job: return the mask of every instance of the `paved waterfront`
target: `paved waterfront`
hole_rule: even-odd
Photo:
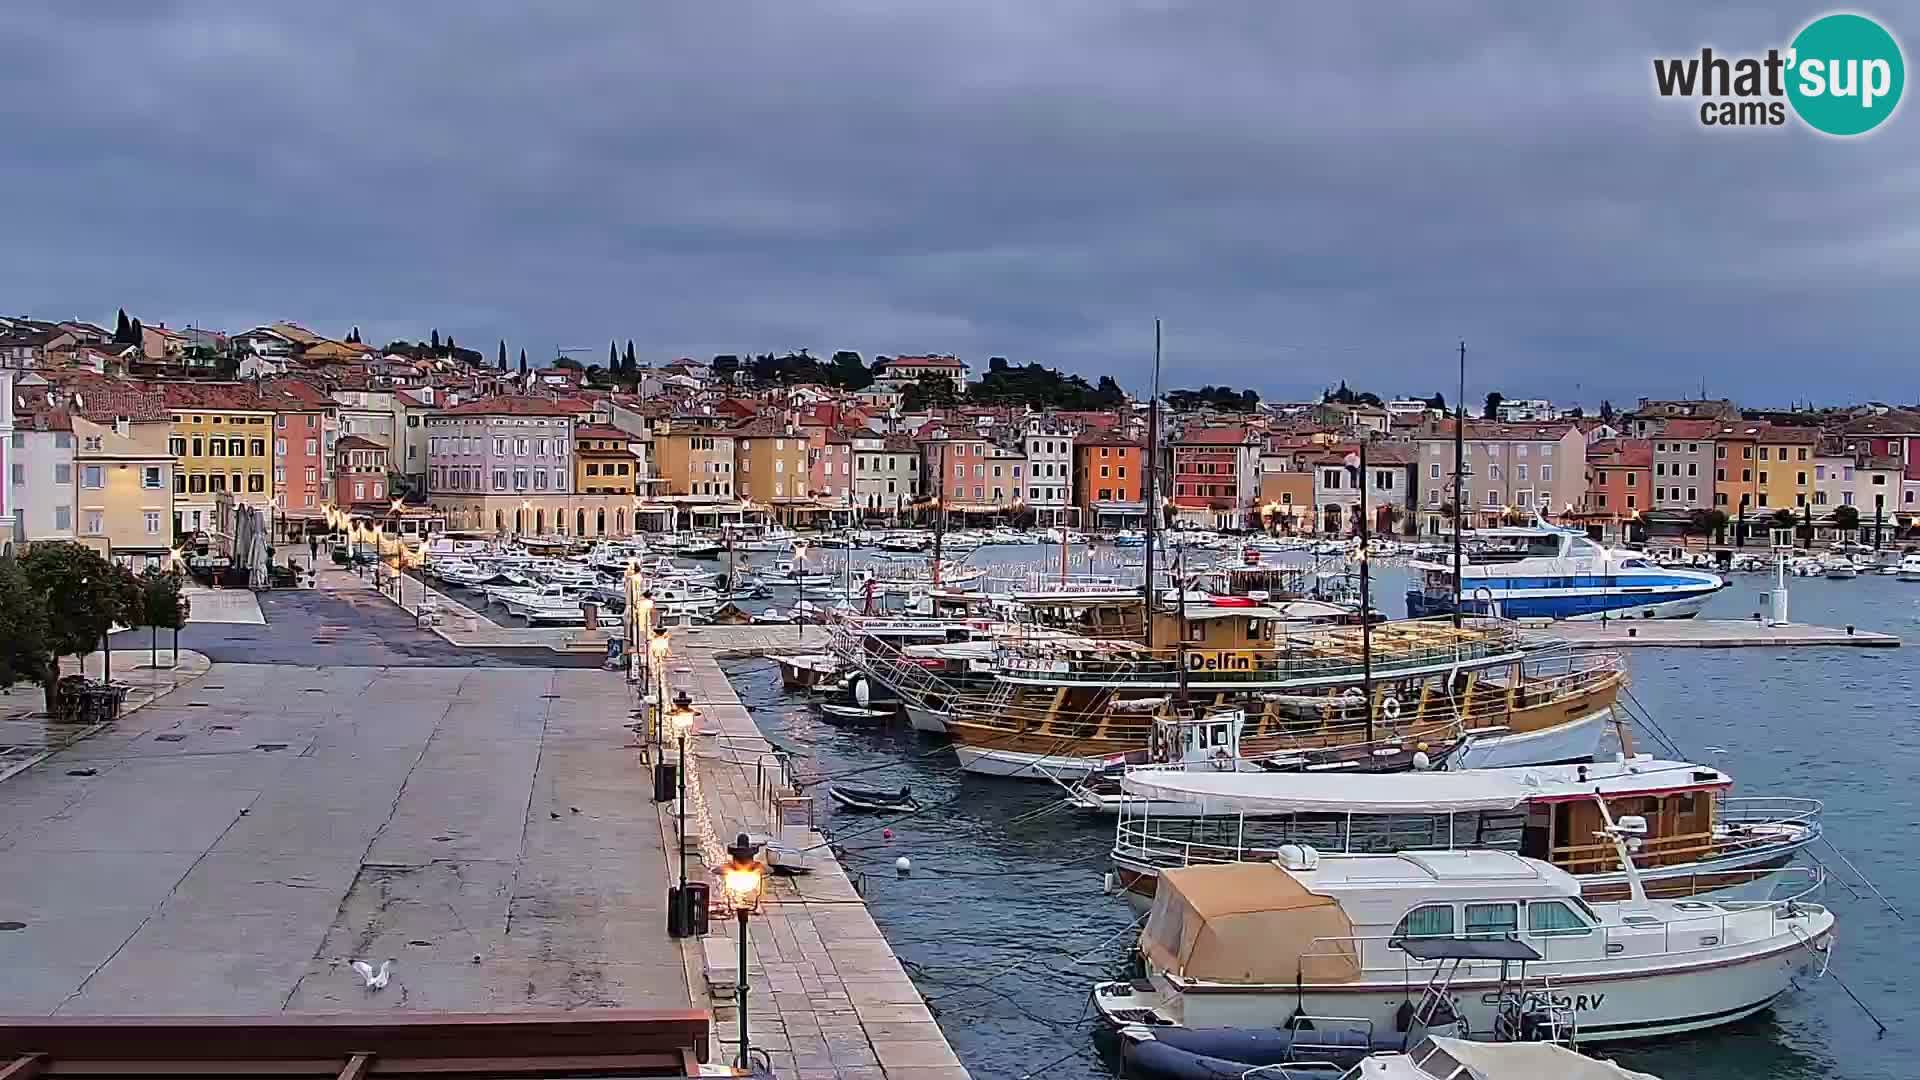
[[[1620,620],[1547,623],[1529,629],[1530,633],[1570,644],[1575,649],[1663,648],[1712,648],[1899,647],[1900,638],[1885,633],[1799,623],[1775,626],[1751,620],[1725,619],[1692,619],[1684,620]]]
[[[627,690],[602,672],[501,667],[313,667],[221,662],[201,680],[0,785],[0,922],[25,924],[0,934],[0,1013],[245,1013],[396,1008],[481,1011],[602,1006],[687,1006],[681,953],[663,934],[666,854],[627,730]],[[359,988],[348,961],[396,959],[394,983],[376,995]]]
[[[749,1033],[754,1045],[768,1051],[778,1077],[855,1080],[965,1080],[967,1076],[936,1021],[837,861],[823,847],[814,854],[812,874],[791,878],[770,877],[768,901],[749,923],[750,952]],[[759,768],[770,748],[718,664],[716,658],[800,645],[800,632],[791,627],[715,627],[693,630],[677,641],[673,680],[700,703],[701,716],[691,752],[713,828],[723,839],[738,829],[765,836],[771,822],[763,782],[775,775]],[[724,1045],[715,1060],[730,1060],[737,1052],[736,1027],[722,1018],[715,1032]],[[734,948],[715,949],[708,949],[724,967]],[[732,936],[735,926],[716,922],[714,929]],[[818,833],[809,833],[807,844],[824,844]]]

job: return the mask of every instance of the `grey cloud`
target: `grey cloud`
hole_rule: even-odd
[[[1339,378],[1392,393],[1449,388],[1453,342],[1471,341],[1474,388],[1600,398],[1719,389],[1756,401],[1913,396],[1901,376],[1913,331],[1915,118],[1903,114],[1871,139],[1839,143],[1799,130],[1706,132],[1685,104],[1654,99],[1648,61],[1706,45],[1753,51],[1784,41],[1812,9],[1520,4],[1326,10],[1249,1],[1212,3],[582,5],[557,12],[504,3],[370,6],[355,10],[258,4],[9,5],[0,15],[1,194],[13,210],[0,291],[11,310],[98,316],[122,305],[156,319],[233,326],[287,316],[376,338],[451,331],[463,341],[545,349],[633,337],[651,357],[798,346],[1003,355],[1144,382],[1154,316],[1166,318],[1172,381],[1251,384],[1272,397],[1308,393]]]

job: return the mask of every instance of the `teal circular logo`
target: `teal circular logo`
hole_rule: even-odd
[[[1823,16],[1803,28],[1792,42],[1789,55],[1788,99],[1801,119],[1816,130],[1833,136],[1852,136],[1869,132],[1888,118],[1898,105],[1904,86],[1904,60],[1897,40],[1874,20],[1856,14],[1842,13]]]

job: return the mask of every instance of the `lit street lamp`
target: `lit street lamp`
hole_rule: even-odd
[[[675,697],[668,719],[678,742],[677,776],[678,782],[678,821],[680,880],[681,895],[685,897],[687,884],[686,847],[686,774],[688,766],[686,739],[694,724],[697,715],[687,694],[683,689]]]
[[[747,1005],[748,989],[748,917],[760,902],[762,874],[758,858],[759,845],[751,843],[743,832],[727,850],[731,859],[725,870],[723,880],[729,903],[736,915],[739,941],[737,984],[740,1052],[736,1065],[743,1070],[751,1071]]]

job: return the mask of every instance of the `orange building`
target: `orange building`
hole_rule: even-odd
[[[1074,443],[1074,494],[1086,527],[1124,527],[1144,524],[1146,510],[1144,450],[1138,442],[1110,431],[1082,434]]]
[[[1652,449],[1650,441],[1639,439],[1600,440],[1588,446],[1586,510],[1610,514],[1619,519],[1630,519],[1641,511],[1652,507],[1651,484]]]

